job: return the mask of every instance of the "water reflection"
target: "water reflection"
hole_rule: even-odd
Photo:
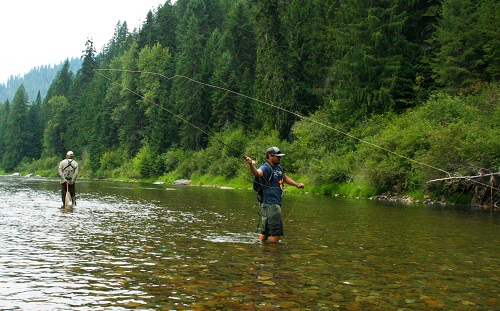
[[[0,178],[0,310],[127,310],[131,309],[208,310],[231,309],[266,310],[279,308],[307,310],[426,310],[430,309],[463,310],[495,310],[499,302],[498,237],[500,222],[498,216],[447,208],[393,205],[376,202],[309,196],[286,195],[283,211],[287,219],[282,243],[274,245],[256,243],[258,237],[254,231],[257,219],[253,193],[245,190],[226,191],[215,189],[188,187],[175,188],[158,185],[82,181],[77,187],[78,205],[70,210],[60,209],[57,180],[18,178]]]

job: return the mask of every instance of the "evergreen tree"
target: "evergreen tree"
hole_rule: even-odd
[[[157,12],[154,26],[155,32],[155,36],[160,44],[164,47],[168,47],[171,55],[175,54],[176,42],[176,30],[178,23],[178,19],[176,6],[172,5],[170,0],[167,0],[163,5],[159,7]]]
[[[213,84],[225,87],[236,92],[249,96],[253,96],[253,88],[257,53],[254,26],[251,20],[251,16],[250,9],[245,1],[238,1],[230,8],[225,25],[223,35],[218,43],[218,47],[213,50],[217,51],[218,55],[214,55],[214,63]],[[232,100],[231,109],[234,110],[234,120],[230,118],[226,119],[236,122],[238,126],[242,126],[248,130],[252,129],[255,123],[253,117],[259,105],[254,101],[242,96],[229,96],[226,91],[215,90],[213,95],[214,105],[218,102],[218,98],[227,97]],[[214,110],[213,114],[216,119],[219,114],[216,110],[220,109],[214,106]],[[223,125],[223,120],[219,120],[218,124]],[[228,76],[226,81],[225,75]]]
[[[13,171],[23,158],[28,156],[30,148],[30,133],[31,129],[28,120],[28,97],[23,84],[18,89],[14,97],[13,101],[6,124],[4,138],[5,149],[2,158],[2,166],[5,171]]]
[[[5,103],[0,105],[0,158],[1,160],[5,150],[5,134],[7,123],[8,118],[10,110],[10,102],[6,99]]]
[[[211,38],[208,43],[206,49],[211,52],[207,62],[213,64],[213,71],[210,83],[224,89],[237,90],[237,82],[234,52],[234,44],[231,37],[227,36],[222,36],[217,28],[213,33]],[[237,98],[235,94],[222,89],[216,89],[212,91],[212,119],[210,122],[213,131],[220,131],[226,124],[232,124],[234,120]]]
[[[78,83],[84,87],[91,82],[94,75],[94,71],[97,67],[96,56],[96,51],[92,40],[88,39],[85,44],[86,48],[82,57],[83,61],[82,65],[80,69],[77,73],[76,79]]]
[[[429,61],[437,82],[451,93],[475,91],[481,82],[488,82],[497,80],[500,75],[500,64],[499,57],[500,41],[498,34],[500,23],[499,13],[500,5],[497,1],[487,0],[483,1],[471,0],[447,0],[442,3],[441,18],[431,41],[438,46],[434,58]]]
[[[330,56],[326,54],[325,49],[328,39],[325,35],[325,26],[327,23],[325,15],[325,5],[323,0],[292,0],[287,6],[282,18],[284,33],[289,49],[286,56],[286,60],[289,74],[288,80],[290,84],[289,88],[292,92],[290,98],[292,102],[290,106],[290,110],[298,112],[303,115],[307,115],[313,112],[322,105],[323,86],[328,74],[328,67],[331,63]]]
[[[255,15],[256,25],[257,51],[256,73],[255,80],[256,94],[257,98],[270,104],[271,105],[260,105],[260,113],[257,114],[257,118],[264,121],[264,127],[278,131],[281,138],[288,138],[290,134],[291,126],[288,118],[292,117],[286,110],[290,109],[293,103],[291,85],[289,82],[290,73],[287,64],[287,55],[289,50],[283,35],[283,27],[280,12],[285,9],[287,2],[279,0],[255,0]]]
[[[39,159],[42,153],[43,145],[43,132],[44,130],[42,117],[41,113],[42,101],[40,92],[38,92],[36,101],[29,107],[28,115],[28,119],[27,121],[31,129],[30,133],[29,142],[30,148],[27,156],[32,159]]]
[[[95,79],[94,86],[93,98],[96,113],[94,118],[95,120],[93,130],[93,136],[90,137],[89,142],[93,150],[98,150],[102,152],[110,150],[114,150],[120,147],[119,140],[119,129],[116,123],[112,121],[112,117],[115,101],[107,95],[110,88],[110,82],[101,77],[100,79]]]
[[[155,34],[154,16],[152,10],[147,13],[146,19],[139,31],[137,39],[137,41],[139,49],[141,49],[146,46],[150,46],[154,45],[157,40]]]
[[[54,96],[64,96],[69,98],[71,87],[73,80],[73,74],[70,70],[70,63],[68,59],[66,59],[63,64],[62,68],[58,72],[51,84],[44,99],[44,103],[46,103]]]
[[[205,47],[212,31],[221,23],[217,0],[206,1],[194,0],[189,2],[179,24],[177,37],[178,41],[176,60],[176,75],[186,77],[203,82],[209,81],[211,65],[204,60],[206,54]],[[177,114],[185,121],[180,124],[180,136],[184,147],[197,150],[205,146],[207,142],[205,132],[207,132],[211,114],[210,90],[201,85],[179,78],[173,81],[172,101],[176,103]]]
[[[431,54],[432,46],[428,43],[436,26],[441,5],[441,0],[430,0],[428,1],[415,1],[412,7],[408,11],[407,18],[404,29],[404,34],[408,41],[413,42],[414,46],[408,54],[408,60],[410,65],[414,67],[415,75],[414,87],[415,95],[414,102],[417,104],[424,102],[435,88],[435,83],[433,77],[432,71],[429,65],[428,58]]]
[[[139,75],[138,90],[143,97],[140,101],[143,110],[148,121],[147,126],[144,130],[146,142],[150,144],[151,151],[157,154],[165,152],[168,148],[176,139],[175,130],[176,122],[175,118],[172,114],[174,109],[170,104],[168,100],[169,89],[171,85],[170,80],[166,79],[160,75],[167,72],[170,66],[170,56],[168,48],[164,48],[161,44],[157,43],[152,47],[145,46],[140,52],[137,62],[138,69],[143,72]]]
[[[356,121],[365,120],[373,115],[395,110],[401,111],[408,107],[408,100],[413,96],[414,70],[408,60],[414,46],[405,37],[403,31],[406,18],[406,1],[380,1],[375,4],[360,0],[350,0],[342,2],[335,12],[335,27],[329,30],[333,38],[332,42],[336,60],[333,62],[330,73],[333,81],[332,89],[333,99],[336,105],[334,109],[337,116],[351,124]]]
[[[139,103],[141,98],[137,90],[137,73],[133,72],[138,70],[137,66],[138,46],[135,41],[130,48],[120,58],[113,62],[111,68],[114,68],[127,71],[122,72],[117,75],[111,75],[114,87],[108,91],[106,97],[108,102],[115,102],[112,115],[112,119],[119,130],[119,137],[120,145],[127,156],[133,156],[141,149],[147,120],[144,115],[144,111]]]
[[[101,55],[98,55],[96,61],[104,66],[109,66],[109,64],[114,58],[119,56],[123,54],[125,50],[129,49],[133,39],[131,35],[128,30],[127,23],[125,22],[118,22],[115,27],[113,36],[105,46]]]
[[[96,53],[92,39],[86,40],[86,48],[82,57],[83,61],[82,66],[78,71],[73,82],[71,90],[71,96],[69,100],[71,107],[66,117],[68,124],[67,131],[65,134],[69,149],[74,150],[78,146],[82,146],[86,144],[86,137],[89,127],[93,126],[94,117],[97,111],[93,111],[93,107],[91,103],[94,91],[92,83],[95,71],[97,67]]]
[[[52,108],[53,114],[49,120],[47,120],[44,130],[43,141],[43,151],[42,153],[44,157],[50,157],[65,154],[67,150],[75,150],[73,140],[66,134],[68,133],[67,129],[71,126],[68,121],[67,116],[71,114],[71,106],[68,100],[63,96],[54,96],[49,100],[48,105]]]
[[[490,82],[500,80],[500,37],[499,33],[500,25],[500,1],[492,0],[483,1],[478,13],[478,21],[475,28],[480,32],[479,45],[482,51],[484,64],[484,71],[482,80]]]

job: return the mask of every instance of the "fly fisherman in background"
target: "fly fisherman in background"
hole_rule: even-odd
[[[65,197],[68,190],[71,196],[71,201],[72,205],[76,205],[76,200],[75,193],[76,195],[75,183],[78,173],[78,164],[73,158],[74,155],[72,151],[68,151],[66,155],[66,159],[62,160],[59,165],[58,172],[62,179],[60,183],[61,183],[62,198],[64,208],[66,206]]]
[[[262,186],[262,198],[260,204],[259,214],[261,218],[262,222],[260,238],[260,242],[265,242],[269,236],[269,242],[274,243],[279,243],[280,236],[284,235],[282,214],[281,212],[282,198],[284,183],[291,185],[298,188],[304,188],[304,184],[295,182],[293,179],[286,175],[280,164],[281,157],[285,155],[276,147],[271,147],[266,150],[266,157],[267,161],[258,168],[255,167],[255,161],[245,155],[244,161],[249,164],[250,170],[254,176],[260,178]]]

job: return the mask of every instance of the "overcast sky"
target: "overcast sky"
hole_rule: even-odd
[[[67,58],[78,57],[82,56],[87,38],[92,38],[97,52],[101,52],[102,47],[112,38],[117,21],[126,22],[129,30],[140,27],[144,21],[149,10],[155,9],[166,1],[162,0],[137,0],[133,1],[123,0],[1,0],[0,5],[0,32],[1,36],[0,59],[0,83],[5,83],[11,75],[23,75],[38,66],[59,64]]]

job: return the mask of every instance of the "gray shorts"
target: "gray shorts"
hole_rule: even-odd
[[[282,213],[281,212],[281,205],[277,204],[261,204],[260,206],[259,213],[261,217],[262,221],[261,233],[267,236],[284,236]]]

